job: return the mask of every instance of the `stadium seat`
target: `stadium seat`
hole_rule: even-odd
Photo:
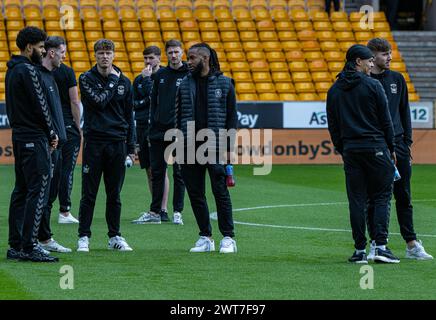
[[[242,21],[244,20],[251,21],[252,19],[251,15],[248,9],[240,7],[233,9],[233,16],[236,21]]]
[[[336,39],[339,41],[354,41],[355,39],[354,35],[352,31],[340,31],[336,32]]]
[[[256,61],[250,62],[249,68],[254,72],[259,71],[269,71],[269,66],[267,62],[266,61],[258,60],[260,61]]]
[[[317,31],[329,31],[333,30],[333,28],[330,22],[328,21],[317,21],[313,23],[313,29]]]
[[[87,51],[70,51],[69,54],[69,58],[74,61],[88,61],[89,63],[89,58],[88,53]]]
[[[236,91],[238,94],[243,93],[256,93],[256,88],[253,82],[236,82]]]
[[[86,21],[89,20],[100,20],[100,16],[98,12],[96,7],[82,7],[80,11],[82,19]]]
[[[258,101],[259,99],[258,95],[255,93],[242,93],[240,94],[239,95],[239,101]]]
[[[311,30],[313,30],[313,26],[311,22],[309,21],[296,21],[298,22],[294,22],[294,27],[296,31]]]
[[[197,9],[204,8],[211,9],[212,5],[210,0],[195,0],[193,4],[194,9],[199,10]]]
[[[84,41],[85,39],[82,31],[66,31],[66,37],[67,41]]]
[[[309,68],[311,72],[326,71],[328,71],[328,67],[325,61],[323,60],[314,60],[309,63]]]
[[[291,15],[292,21],[297,22],[306,21],[310,21],[310,18],[307,12],[303,10],[291,10]]]
[[[304,101],[315,101],[320,100],[319,96],[315,93],[311,92],[307,92],[303,93],[300,93],[298,94],[299,100]]]
[[[245,41],[259,41],[258,33],[255,31],[241,31],[239,32],[240,40],[244,42]]]
[[[339,51],[326,51],[328,52],[324,52],[324,59],[328,62],[335,61],[339,61],[341,62],[345,60],[345,56],[343,52]]]
[[[138,10],[138,17],[141,22],[150,21],[156,21],[157,19],[157,17],[154,10],[147,7],[144,7]]]
[[[219,42],[220,40],[220,36],[218,32],[216,31],[205,31],[207,32],[202,32],[201,35],[202,41],[205,42],[209,43],[210,42]]]
[[[288,81],[290,82],[279,82],[275,84],[276,91],[279,93],[296,93],[295,88],[292,82]]]
[[[262,51],[247,51],[246,53],[246,57],[247,61],[252,62],[250,61],[262,60],[266,60],[266,57],[264,52]]]
[[[280,51],[285,48],[283,47],[281,42],[277,41],[263,41],[261,43],[265,52],[272,51]]]
[[[292,81],[291,76],[289,72],[289,71],[284,70],[286,71],[282,71],[272,72],[272,78],[275,83],[280,82],[288,82]]]
[[[318,60],[323,59],[323,53],[320,51],[307,51],[309,52],[304,52],[305,59],[309,62],[314,60]]]
[[[261,93],[274,93],[276,92],[274,84],[270,82],[258,82],[260,83],[255,83],[256,90],[258,94]]]
[[[284,71],[289,72],[289,70],[288,63],[286,62],[274,61],[276,62],[271,62],[269,63],[270,71],[274,72],[279,71]]]
[[[297,35],[295,31],[278,31],[278,33],[277,34],[280,41],[296,41],[297,39]]]
[[[391,61],[390,66],[391,69],[398,72],[406,72],[406,65],[403,63],[405,62]]]
[[[322,72],[313,72],[311,73],[312,79],[315,83],[318,82],[330,82],[331,80],[331,76],[330,72],[326,72],[320,71]]]
[[[340,47],[343,52],[346,52],[351,46],[355,44],[355,42],[353,41],[342,41],[340,42],[339,43]]]
[[[243,50],[247,52],[254,51],[263,51],[263,47],[262,44],[256,41],[254,41],[249,42],[242,42]]]
[[[16,6],[9,6],[4,8],[4,15],[7,21],[8,20],[22,20],[21,8]]]
[[[103,30],[106,31],[117,31],[121,30],[121,25],[119,21],[120,20],[110,20],[108,21],[103,21]]]
[[[123,21],[122,23],[122,27],[123,31],[134,31],[139,32],[141,31],[141,27],[137,20],[135,21]]]
[[[84,72],[89,70],[91,66],[89,62],[83,61],[73,61],[72,63],[72,67],[75,71],[76,72]]]
[[[182,34],[182,38],[184,42],[190,42],[192,41],[201,42],[201,37],[199,32],[193,31],[187,31]]]
[[[259,96],[259,100],[264,101],[279,101],[280,99],[279,95],[277,93],[273,92],[266,92],[264,93],[259,93],[258,96]]]
[[[346,12],[342,11],[335,11],[330,13],[330,19],[332,22],[341,21],[348,21],[348,17]]]
[[[232,21],[233,23],[233,16],[229,9],[225,7],[219,7],[214,10],[214,15],[217,21],[219,22],[228,21]]]
[[[136,52],[141,52],[141,58],[142,56],[142,52],[144,48],[144,43],[142,42],[128,42],[127,41],[126,46],[127,51],[131,53]]]
[[[373,33],[371,32],[355,32],[355,37],[356,41],[360,42],[364,41],[368,42],[367,41],[373,38]]]
[[[164,7],[157,11],[157,15],[159,18],[160,22],[165,21],[177,21],[174,10]]]
[[[271,17],[275,22],[280,21],[288,21],[289,19],[289,17],[287,12],[285,8],[272,8],[270,12],[271,13]]]
[[[250,72],[246,72],[247,71],[243,72],[233,72],[233,78],[236,83],[241,82],[250,82],[252,81],[252,77]]]
[[[280,100],[285,101],[295,101],[299,100],[298,95],[294,93],[286,93],[284,92],[279,94]]]
[[[295,30],[294,24],[290,21],[277,21],[279,22],[275,22],[275,27],[277,31],[290,31]]]
[[[223,31],[225,32],[221,32],[221,40],[224,42],[239,41],[239,36],[238,32],[234,31]]]
[[[286,60],[286,58],[282,51],[273,51],[269,52],[266,52],[266,57],[268,62],[285,62]]]
[[[336,33],[333,31],[317,31],[316,34],[319,41],[332,41],[336,40]]]
[[[105,7],[100,10],[100,14],[103,21],[117,20],[117,21],[119,20],[118,15],[114,8],[109,7]]]
[[[118,3],[118,7],[121,8],[125,7],[129,7],[134,9],[136,4],[135,1],[136,0],[119,0]],[[82,6],[82,2],[81,0],[81,4]]]
[[[17,30],[18,31],[24,28],[24,21],[20,19],[21,20],[9,20],[9,18],[6,22],[6,27],[9,32]]]
[[[310,82],[312,81],[311,74],[308,72],[292,72],[292,76],[293,80],[294,83],[301,82]]]
[[[203,21],[199,23],[197,27],[201,32],[208,31],[219,31],[218,27],[215,21]]]
[[[315,40],[317,39],[317,35],[315,31],[311,30],[302,30],[297,32],[297,36],[300,41],[306,41]]]
[[[271,16],[269,10],[263,7],[255,7],[251,9],[251,14],[255,21],[270,20],[271,20]]]
[[[407,88],[409,93],[416,93],[416,90],[413,84],[414,83],[408,82],[406,82]]]
[[[44,27],[44,24],[42,20],[27,20],[26,22],[26,26],[30,26],[37,27],[41,29],[45,28]]]
[[[320,42],[320,47],[323,52],[330,51],[339,51],[341,50],[339,45],[338,42],[334,41],[324,41]]]
[[[310,15],[311,20],[315,23],[316,22],[330,22],[328,14],[324,11],[313,11],[315,12],[311,12]]]
[[[1,40],[0,41],[0,50],[8,51],[8,45],[7,41]]]
[[[220,32],[227,31],[237,31],[237,29],[236,24],[232,21],[220,21],[222,22],[218,22],[218,28]]]
[[[332,23],[333,29],[334,30],[337,32],[338,31],[351,31],[352,29],[352,28],[351,24],[347,21],[336,21]]]
[[[143,41],[142,37],[141,32],[137,31],[127,31],[125,32],[124,33],[124,38],[126,42],[129,42],[133,41],[134,42]]]
[[[233,62],[230,62],[230,69],[234,72],[246,72],[250,71],[250,65],[246,62],[237,61]]]
[[[270,72],[265,71],[262,71],[258,72],[252,72],[252,76],[253,80],[255,83],[262,82],[271,82],[271,76]]]
[[[307,63],[303,61],[293,61],[289,63],[289,70],[292,72],[296,72],[303,71],[305,72],[309,70],[309,67]]]
[[[245,21],[238,21],[237,24],[237,28],[240,32],[243,31],[256,31],[256,24],[252,21],[247,21],[243,20]]]
[[[373,17],[374,21],[387,21],[385,14],[383,11],[378,11],[380,12],[375,12],[373,13]]]
[[[179,26],[177,22],[178,21],[161,21],[160,23],[160,27],[162,31],[179,31]],[[199,30],[194,30],[197,31]]]
[[[277,35],[275,31],[259,31],[258,33],[260,41],[265,42],[276,42],[279,40]]]
[[[330,82],[315,82],[315,88],[318,93],[323,92],[327,92],[330,88],[332,85],[332,83]]]
[[[303,41],[301,42],[301,46],[303,50],[304,51],[320,51],[320,46],[318,41],[314,40],[311,40],[307,41]]]
[[[360,22],[361,18],[366,14],[359,12],[351,12],[349,18],[350,21],[353,22]]]
[[[214,17],[210,9],[209,8],[205,8],[201,7],[203,8],[199,8],[194,11],[194,17],[199,21],[214,21]]]
[[[87,41],[96,41],[104,37],[104,35],[102,31],[85,31],[85,37]],[[76,41],[80,40],[81,39],[76,39]]]
[[[122,41],[124,40],[123,35],[124,34],[120,31],[105,31],[104,34],[105,38],[111,39],[113,41]]]
[[[220,62],[227,61],[227,57],[225,51],[223,50],[216,50],[216,52],[218,59]],[[237,52],[236,50],[235,52]],[[231,53],[230,51],[229,53]]]
[[[414,102],[416,102],[420,100],[420,98],[418,94],[416,93],[409,93],[409,101]]]
[[[240,42],[236,41],[232,42],[228,41],[229,42],[223,42],[223,48],[226,52],[229,51],[243,51],[243,48]]]
[[[87,20],[83,22],[83,27],[84,31],[102,31],[102,28],[100,20]],[[59,23],[58,21],[46,21],[46,29],[48,26],[48,24],[53,25],[53,28],[50,29],[56,28],[60,28]]]
[[[338,72],[342,70],[344,66],[344,62],[340,62],[334,61],[332,62],[328,62],[329,71],[332,72]]]
[[[298,50],[287,51],[285,54],[286,59],[288,62],[299,61],[305,61],[305,58],[303,53],[301,50],[297,49]]]
[[[143,32],[143,36],[145,41],[148,42],[162,41],[161,33],[157,31],[152,31],[148,32]]]
[[[145,21],[141,22],[141,28],[143,32],[147,32],[154,31],[160,32],[160,26],[157,20],[148,20],[150,21]]]
[[[392,42],[392,46],[393,48],[397,45],[396,44],[394,41],[393,43],[394,39],[392,32],[388,31],[375,31],[374,33],[374,37],[382,38],[386,39],[391,42]]]
[[[243,51],[231,51],[226,54],[227,60],[230,62],[234,62],[241,61],[243,62],[247,60]]]
[[[191,8],[178,8],[177,10],[176,8],[175,14],[176,18],[180,21],[195,19],[194,15]]]

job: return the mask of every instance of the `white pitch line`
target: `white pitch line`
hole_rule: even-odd
[[[289,226],[266,224],[252,223],[248,222],[234,221],[235,224],[245,225],[259,227],[265,227],[287,229],[305,230],[314,231],[340,232],[351,232],[351,230],[344,229],[322,228],[313,227],[293,226]],[[295,207],[325,206],[338,205],[347,205],[349,202],[329,202],[325,203],[317,203],[295,204],[276,205],[260,206],[254,207],[233,209],[234,212],[248,211],[255,210],[276,208]],[[436,199],[422,199],[420,200],[415,200],[412,202],[436,202]],[[213,211],[210,215],[211,219],[217,220],[217,213]],[[419,234],[420,237],[427,237],[436,238],[436,235]],[[392,235],[402,235],[399,233],[389,233]]]

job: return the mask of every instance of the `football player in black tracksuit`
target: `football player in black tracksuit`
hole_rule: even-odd
[[[215,250],[215,244],[212,238],[212,230],[207,202],[205,194],[205,188],[206,170],[209,175],[217,209],[219,229],[223,237],[220,243],[220,253],[233,253],[237,252],[234,230],[231,199],[226,183],[226,175],[223,154],[233,150],[228,143],[225,150],[220,137],[223,128],[226,135],[228,129],[236,129],[237,124],[236,98],[233,80],[224,76],[220,69],[219,62],[215,51],[204,43],[192,46],[188,52],[188,63],[191,73],[183,80],[178,89],[176,98],[177,120],[177,127],[182,131],[185,145],[185,156],[181,165],[182,174],[200,232],[200,238],[189,252],[210,252]],[[189,140],[189,127],[195,124],[195,133],[206,130],[216,139],[208,139],[206,143],[207,152],[201,153],[199,147],[203,147],[202,141],[198,144]],[[187,153],[188,145],[195,145],[195,155],[205,157],[191,162]],[[226,162],[230,160],[229,154]]]
[[[149,135],[150,101],[150,97],[153,84],[152,75],[162,68],[160,65],[161,51],[159,47],[151,46],[144,49],[143,53],[145,66],[140,75],[136,77],[133,83],[133,99],[135,112],[136,130],[136,140],[138,148],[138,156],[141,168],[146,170],[147,177],[150,194],[152,193],[151,166],[150,161]],[[169,188],[169,180],[166,173],[164,193],[162,201],[161,210],[167,211],[167,204]]]
[[[368,263],[366,255],[366,209],[368,198],[374,203],[373,223],[374,227],[373,233],[376,244],[374,260],[379,262],[398,263],[399,261],[386,246],[388,239],[389,211],[389,203],[391,198],[394,169],[395,154],[394,149],[394,132],[385,92],[380,83],[368,76],[373,65],[373,54],[366,46],[354,45],[346,53],[347,61],[343,70],[339,75],[337,80],[327,93],[327,109],[328,127],[333,144],[343,159],[353,238],[355,243],[355,251],[349,261],[355,263]]]
[[[375,56],[374,67],[371,71],[371,76],[375,79],[379,80],[385,90],[394,127],[395,137],[395,151],[397,159],[397,167],[401,177],[400,179],[394,182],[394,188],[393,192],[395,199],[396,211],[402,237],[407,242],[406,254],[406,258],[421,260],[429,260],[434,258],[427,253],[422,245],[421,241],[417,239],[413,224],[413,207],[411,201],[411,190],[410,186],[411,172],[411,159],[412,129],[407,87],[406,82],[401,73],[389,70],[390,64],[392,57],[392,50],[388,41],[380,38],[374,38],[368,42],[368,48],[372,51]],[[371,217],[373,214],[373,203],[370,203],[368,209],[368,222],[372,221]],[[371,239],[373,239],[373,234],[374,226],[369,222],[368,226]],[[373,252],[369,252],[368,259],[373,259]],[[373,249],[374,244],[371,242]]]
[[[142,224],[147,223],[161,223],[161,221],[169,221],[167,212],[161,211],[161,207],[165,184],[165,179],[167,168],[167,160],[164,155],[165,150],[172,142],[163,140],[167,130],[175,128],[175,101],[176,91],[182,80],[189,72],[189,70],[186,63],[182,62],[183,50],[179,41],[175,40],[166,41],[165,49],[170,64],[166,67],[161,69],[153,76],[153,87],[151,97],[150,122],[149,136],[150,144],[150,155],[152,178],[152,201],[149,212],[143,214],[132,223]],[[183,224],[182,215],[184,200],[185,186],[180,171],[180,166],[174,162],[173,169],[174,190],[173,195],[173,207],[174,211],[173,222],[176,224]]]
[[[48,104],[50,108],[56,132],[58,132],[59,140],[58,148],[52,151],[51,155],[52,177],[50,187],[49,199],[47,205],[44,209],[44,214],[41,223],[38,237],[41,247],[46,250],[54,252],[71,252],[71,249],[61,246],[57,241],[53,239],[50,224],[51,211],[58,194],[62,161],[62,149],[67,139],[63,116],[61,103],[57,85],[53,75],[52,70],[59,66],[66,55],[66,48],[64,38],[57,37],[48,37],[45,43],[45,55],[39,68],[41,75],[43,86],[45,90]]]
[[[98,189],[102,175],[104,180],[106,195],[106,218],[109,240],[108,248],[123,251],[133,250],[121,236],[120,229],[121,202],[120,195],[125,176],[125,162],[128,155],[133,162],[135,152],[133,107],[131,83],[122,73],[120,69],[112,64],[114,57],[114,44],[111,40],[101,39],[95,43],[94,48],[97,64],[90,70],[82,74],[79,79],[79,83],[84,111],[84,140],[82,170],[82,198],[80,203],[79,220],[79,232],[78,251],[89,252],[89,239],[91,235],[91,226]]]
[[[26,27],[19,32],[16,39],[17,46],[21,50],[21,55],[13,55],[9,62],[5,80],[6,88],[6,108],[12,131],[12,139],[15,161],[15,187],[11,196],[9,212],[9,243],[10,247],[7,252],[7,258],[13,260],[28,260],[36,262],[55,262],[59,259],[50,255],[37,244],[37,238],[44,208],[48,200],[50,184],[50,151],[57,148],[58,140],[54,125],[42,84],[41,77],[36,65],[41,63],[46,36],[45,32],[35,27]]]
[[[59,192],[58,196],[60,205],[58,223],[78,223],[78,221],[71,213],[71,195],[73,184],[74,168],[75,168],[80,149],[81,142],[80,123],[80,102],[78,93],[76,77],[73,69],[62,63],[59,68],[56,68],[53,72],[59,91],[62,107],[63,116],[67,135],[67,140],[62,149],[62,157],[61,174],[59,186]]]

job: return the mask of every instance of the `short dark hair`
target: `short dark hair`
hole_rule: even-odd
[[[32,44],[33,45],[46,40],[47,36],[47,34],[42,30],[36,27],[32,26],[28,26],[20,30],[17,36],[16,40],[16,44],[18,48],[22,51],[24,51],[24,50],[28,44]]]
[[[392,50],[392,47],[388,40],[381,38],[373,38],[367,43],[367,47],[373,52],[387,52]]]
[[[45,42],[44,46],[46,51],[53,48],[58,48],[62,45],[64,45],[66,44],[65,39],[59,36],[49,36],[45,41]]]
[[[173,39],[170,40],[165,43],[165,51],[167,51],[169,47],[178,47],[182,48],[182,43],[180,41]]]
[[[96,41],[94,45],[94,52],[96,52],[100,50],[104,50],[115,51],[115,45],[113,41],[108,39],[100,39]]]
[[[161,51],[159,47],[155,46],[148,46],[150,47],[146,47],[143,51],[143,56],[153,54],[157,56],[161,56]]]

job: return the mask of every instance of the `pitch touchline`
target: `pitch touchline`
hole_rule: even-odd
[[[292,229],[303,230],[318,231],[341,232],[351,232],[351,230],[343,229],[321,228],[311,227],[291,226],[287,226],[267,224],[250,223],[248,222],[234,221],[235,224],[262,227],[278,228],[285,229]],[[255,210],[275,208],[296,207],[324,206],[339,205],[345,205],[349,202],[327,202],[325,203],[318,203],[296,204],[272,205],[233,209],[234,212]],[[421,200],[415,200],[412,202],[435,202],[436,199],[423,199]],[[217,220],[217,213],[213,211],[210,215],[211,219]],[[424,237],[429,237],[436,238],[436,235],[419,234],[419,236]],[[399,233],[389,233],[392,235],[402,235]]]

